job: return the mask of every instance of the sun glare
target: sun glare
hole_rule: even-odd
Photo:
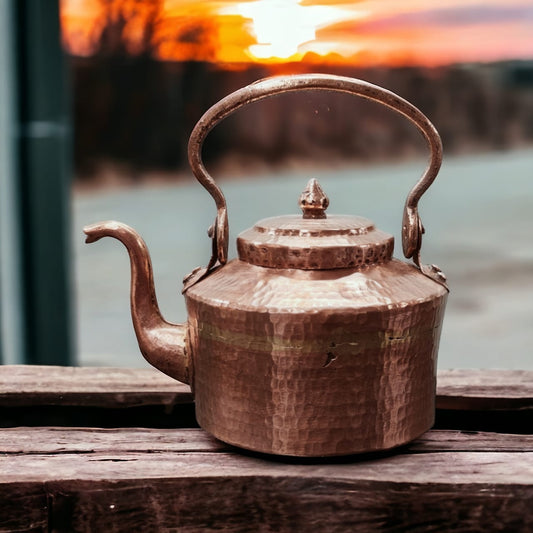
[[[251,63],[273,64],[298,61],[358,65],[389,65],[412,64],[431,66],[454,62],[533,58],[532,22],[533,8],[530,0],[513,0],[512,5],[505,4],[503,0],[486,0],[482,6],[478,0],[446,0],[437,7],[426,0],[406,0],[399,2],[387,0],[129,0],[61,0],[61,17],[64,47],[73,55],[90,56],[115,45],[133,55],[144,52],[161,61],[206,61],[227,68],[240,68]]]
[[[252,2],[244,2],[222,8],[221,14],[237,14],[251,21],[250,30],[258,43],[249,46],[245,53],[253,60],[276,60],[299,59],[307,51],[311,51],[321,54],[326,54],[335,50],[325,50],[321,47],[313,48],[313,43],[316,39],[316,30],[326,25],[356,17],[363,17],[365,13],[338,7],[322,5],[310,6],[301,6],[299,0],[256,0]]]

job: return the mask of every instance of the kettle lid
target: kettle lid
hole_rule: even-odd
[[[259,266],[275,268],[291,268],[309,270],[356,268],[385,262],[391,260],[394,244],[394,237],[375,228],[373,222],[363,217],[344,215],[325,215],[329,201],[316,179],[312,178],[298,200],[304,216],[294,215],[274,217],[261,220],[254,227],[243,232],[237,237],[237,247],[240,260]]]

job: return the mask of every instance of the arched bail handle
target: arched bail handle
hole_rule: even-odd
[[[188,151],[189,163],[196,178],[213,197],[217,207],[217,217],[214,228],[215,232],[216,258],[221,265],[227,261],[228,239],[228,227],[226,203],[223,193],[205,168],[201,155],[203,143],[208,133],[222,120],[244,106],[259,100],[282,93],[300,90],[325,90],[348,93],[370,100],[378,102],[406,117],[417,127],[427,142],[430,154],[428,166],[421,177],[408,194],[404,209],[402,229],[402,244],[405,257],[410,258],[420,267],[419,260],[423,229],[418,212],[418,201],[435,179],[440,168],[442,160],[442,145],[440,137],[434,126],[420,110],[393,92],[364,81],[347,77],[319,74],[303,74],[301,75],[276,76],[263,79],[238,90],[227,96],[211,107],[200,119],[192,131],[189,141]]]

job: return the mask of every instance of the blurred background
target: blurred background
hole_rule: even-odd
[[[181,278],[210,258],[210,241],[205,233],[216,215],[213,200],[195,180],[187,166],[187,138],[202,113],[227,94],[258,79],[277,74],[320,72],[360,78],[392,90],[418,107],[435,124],[443,139],[445,158],[440,175],[419,204],[425,227],[422,261],[439,265],[448,277],[451,290],[439,352],[439,368],[532,368],[533,320],[533,6],[529,0],[446,0],[435,5],[424,1],[262,0],[60,0],[7,0],[0,5],[1,40],[0,131],[1,202],[0,207],[1,354],[4,362],[129,366],[143,366],[129,317],[129,264],[126,251],[113,239],[85,246],[81,227],[102,219],[118,219],[138,229],[151,251],[160,306],[167,320],[181,322],[187,319],[181,292]],[[424,140],[409,122],[381,106],[348,95],[322,92],[299,92],[256,103],[228,118],[208,136],[203,158],[228,198],[231,238],[263,217],[298,212],[297,199],[310,177],[317,177],[331,200],[329,212],[363,215],[396,237],[396,257],[402,257],[399,237],[404,197],[424,170],[427,156]]]

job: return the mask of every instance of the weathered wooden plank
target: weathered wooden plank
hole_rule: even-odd
[[[531,436],[432,430],[410,444],[392,452],[326,460],[292,460],[236,451],[197,429],[97,429],[87,428],[16,427],[0,430],[0,531],[216,531],[395,531],[533,531],[533,445]],[[142,409],[184,410],[193,406],[189,389],[153,370],[34,367],[0,367],[0,407],[6,412],[21,410],[31,412],[51,406],[64,411],[71,410],[79,425],[86,425],[87,408],[124,413],[118,419],[123,427],[127,412],[135,419]],[[438,403],[450,412],[471,409],[469,415],[531,412],[533,372],[446,371],[439,373]]]
[[[459,392],[463,395],[476,396],[488,396],[486,397],[498,396],[511,398],[526,397],[533,397],[533,371],[525,370],[485,369],[486,370],[472,369],[447,369],[438,371],[438,378],[439,394],[455,394]]]
[[[97,531],[130,532],[134,531],[153,532],[165,531],[182,532],[228,531],[236,533],[261,532],[337,532],[356,531],[405,532],[449,531],[460,532],[485,531],[531,532],[533,525],[531,502],[533,492],[530,487],[517,486],[416,484],[397,482],[365,482],[342,479],[306,478],[289,476],[265,477],[253,475],[229,478],[208,476],[196,479],[193,485],[186,478],[131,480],[104,480],[96,482],[55,481],[40,485],[26,484],[0,485],[0,502],[5,491],[18,514],[6,523],[0,506],[0,530],[18,531],[89,532]],[[31,488],[34,504],[47,503],[40,511],[40,517],[28,517],[23,505],[29,502],[26,496]]]
[[[196,452],[202,452],[233,451],[232,447],[217,440],[201,429],[186,428],[178,429],[121,428],[113,429],[91,428],[81,428],[17,427],[0,430],[0,454],[36,454],[101,453],[117,453],[144,452],[148,453],[171,452],[181,453]]]
[[[509,485],[533,485],[533,452],[460,452],[396,453],[353,456],[332,461],[313,460],[299,461],[270,456],[265,457],[255,454],[195,452],[108,452],[99,453],[46,454],[42,453],[12,454],[0,457],[0,483],[13,482],[44,482],[73,479],[90,481],[106,479],[192,478],[206,476],[294,476],[313,479],[323,478],[414,483],[438,483],[449,484],[482,483]]]
[[[117,531],[183,531],[188,532],[221,530],[235,532],[264,531],[288,532],[303,531],[413,531],[417,532],[436,531],[531,531],[530,490],[483,486],[416,486],[399,483],[355,483],[348,481],[310,481],[296,478],[268,478],[243,477],[236,479],[200,479],[193,487],[184,479],[137,481],[103,481],[97,484],[62,482],[48,483],[41,491],[47,495],[47,507],[42,511],[41,524],[47,524],[45,530],[61,532]],[[36,524],[36,519],[30,522],[19,506],[19,530],[28,530]],[[28,489],[23,486],[11,486],[11,500]]]
[[[43,484],[30,483],[24,484],[15,484],[0,485],[0,532],[40,532],[49,531],[48,526],[49,519],[48,512],[48,494]]]
[[[533,409],[533,371],[517,370],[442,370],[438,372],[437,389],[437,408],[442,409],[481,410],[504,409]]]
[[[405,450],[410,453],[445,452],[449,451],[460,452],[464,451],[473,452],[493,452],[500,451],[533,452],[533,436],[529,435],[522,435],[506,434],[490,432],[479,432],[452,430],[430,430],[414,441],[405,446]]]
[[[100,453],[162,452],[191,453],[209,452],[209,453],[234,451],[234,448],[219,441],[200,429],[187,428],[177,429],[123,428],[111,429],[89,428],[34,427],[5,428],[0,433],[0,454],[37,454]],[[413,442],[399,449],[397,453],[459,452],[463,451],[476,452],[533,452],[533,435],[515,435],[481,432],[474,433],[451,430],[431,430]]]
[[[192,396],[189,387],[151,368],[136,369],[95,367],[70,367],[8,365],[0,367],[0,406],[60,405],[94,407],[109,407],[116,408],[141,406],[154,404],[168,406],[192,402]]]
[[[159,531],[169,527],[181,531],[207,531],[220,529],[236,531],[348,531],[357,526],[357,530],[404,531],[450,530],[465,531],[528,531],[533,525],[533,452],[473,452],[401,453],[347,458],[338,463],[310,462],[301,464],[250,455],[219,452],[105,452],[97,453],[17,454],[0,457],[0,502],[9,501],[7,529],[0,507],[0,530],[31,529],[22,503],[32,508],[31,524],[44,524],[52,531]]]
[[[78,367],[37,367],[15,366],[0,366],[0,426],[50,426],[123,427],[196,427],[193,398],[189,388],[153,369],[88,368]],[[533,372],[517,371],[462,371],[442,371],[439,375],[436,427],[440,429],[461,429],[510,433],[533,433]]]
[[[123,407],[157,403],[167,405],[190,402],[192,398],[189,387],[178,382],[151,368],[140,369],[8,365],[0,367],[0,406],[42,404]],[[533,371],[507,370],[442,370],[438,372],[437,395],[437,407],[444,409],[462,408],[464,404],[472,408],[533,408]]]

